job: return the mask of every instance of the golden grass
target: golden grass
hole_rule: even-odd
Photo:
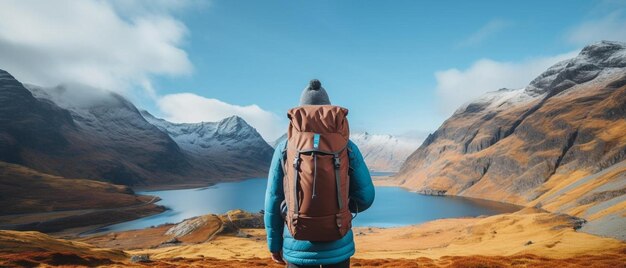
[[[110,208],[140,204],[147,202],[146,197],[135,196],[128,187],[109,183],[83,179],[69,179],[38,172],[22,166],[0,162],[0,206],[0,215],[21,213],[44,212],[84,209]]]

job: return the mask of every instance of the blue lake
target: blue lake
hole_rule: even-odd
[[[492,215],[516,211],[518,207],[511,205],[489,201],[458,197],[421,195],[398,187],[376,187],[376,198],[372,207],[363,213],[359,213],[353,223],[354,226],[394,227],[415,224],[443,218],[466,217],[485,215]],[[166,223],[175,223],[192,217],[210,213],[221,214],[233,209],[241,209],[253,212],[257,212],[263,209],[266,184],[267,179],[251,179],[238,182],[220,183],[210,187],[191,189],[137,192],[142,194],[159,196],[162,200],[157,203],[170,209],[160,214],[113,225],[97,230],[91,233],[139,229]]]

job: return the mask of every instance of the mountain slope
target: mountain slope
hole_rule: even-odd
[[[145,202],[138,197],[134,195],[132,190],[126,186],[116,185],[104,182],[80,179],[69,179],[38,172],[18,165],[0,162],[0,215],[5,215],[47,211],[45,212],[85,209],[94,209],[111,208],[141,204]]]
[[[117,183],[130,185],[164,183],[182,180],[190,171],[191,167],[186,157],[175,142],[167,135],[145,120],[134,105],[118,94],[111,92],[79,85],[64,85],[51,88],[45,88],[32,85],[24,85],[41,102],[46,102],[59,107],[70,114],[76,130],[72,135],[67,135],[73,142],[67,147],[68,155],[51,155],[61,161],[61,163],[51,163],[45,169],[38,165],[28,165],[38,170],[49,171],[68,177],[83,177],[101,179]],[[64,165],[69,161],[77,164],[72,166]]]
[[[118,94],[80,85],[65,85],[49,88],[22,84],[8,73],[0,70],[0,161],[18,164],[46,173],[66,177],[75,177],[106,181],[128,185],[158,185],[214,183],[226,179],[247,178],[265,173],[271,156],[267,151],[268,146],[253,129],[240,119],[224,120],[210,139],[215,139],[216,146],[195,151],[183,140],[174,141],[169,132],[148,122],[133,104]],[[253,147],[254,142],[258,143],[262,147]]]
[[[0,162],[0,229],[9,230],[36,230],[46,232],[55,232],[72,229],[79,233],[84,228],[97,228],[127,220],[131,220],[163,212],[165,208],[155,204],[155,197],[135,195],[129,187],[85,179],[72,179],[46,174],[18,165]]]
[[[413,139],[388,135],[371,134],[369,133],[365,132],[361,133],[352,134],[350,138],[359,148],[370,170],[379,171],[398,171],[408,156],[419,147],[419,142],[417,139]]]
[[[605,41],[584,48],[577,57],[556,64],[531,82],[526,88],[517,90],[505,89],[489,93],[482,98],[461,107],[408,158],[396,179],[398,184],[427,194],[448,194],[482,198],[540,207],[581,217],[592,221],[585,228],[593,233],[625,238],[624,231],[618,229],[626,224],[623,214],[626,209],[626,170],[624,166],[626,149],[626,44]]]
[[[52,104],[36,100],[29,91],[24,88],[21,83],[16,80],[7,72],[0,70],[0,160],[15,163],[24,163],[28,162],[27,156],[33,154],[50,154],[62,152],[64,147],[68,146],[68,140],[64,133],[75,132],[76,127],[68,112]]]
[[[217,122],[185,123],[174,123],[154,117],[146,111],[141,112],[146,120],[168,134],[198,166],[207,167],[218,171],[223,176],[231,177],[250,176],[265,176],[272,156],[273,150],[255,129],[246,123],[242,118],[235,116],[229,117]]]

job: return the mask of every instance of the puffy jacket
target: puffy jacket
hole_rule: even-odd
[[[265,200],[265,213],[264,218],[269,250],[275,252],[283,251],[283,259],[288,262],[299,265],[321,265],[338,263],[345,260],[353,255],[355,251],[352,231],[350,230],[345,236],[338,240],[330,242],[313,242],[294,239],[288,230],[281,215],[280,204],[284,200],[283,183],[283,170],[280,164],[280,159],[287,142],[286,140],[277,145],[274,153],[269,172]],[[349,140],[348,149],[350,168],[349,172],[350,180],[349,196],[351,201],[349,207],[352,212],[361,212],[370,207],[374,200],[375,192],[369,171],[357,146]]]

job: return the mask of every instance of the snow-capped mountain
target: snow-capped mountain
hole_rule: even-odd
[[[478,112],[482,110],[496,112],[527,103],[540,99],[546,99],[567,90],[567,94],[574,94],[578,90],[584,89],[582,83],[586,87],[595,85],[600,86],[623,73],[626,62],[626,51],[623,43],[617,42],[604,41],[597,44],[585,47],[577,57],[556,63],[532,81],[525,88],[513,89],[503,88],[499,90],[486,93],[482,96],[463,105],[456,110],[455,114]]]
[[[449,194],[516,203],[521,205],[541,207],[548,210],[584,218],[591,222],[581,229],[594,233],[626,239],[622,226],[626,223],[623,207],[618,206],[625,197],[623,188],[626,171],[626,43],[604,41],[585,47],[576,57],[555,64],[522,89],[503,89],[489,93],[461,107],[432,134],[424,142],[405,162],[396,178],[399,185],[428,194]],[[599,211],[614,211],[604,215]]]
[[[164,122],[154,125],[145,118],[133,104],[120,95],[108,91],[71,84],[48,88],[31,85],[23,85],[8,73],[0,69],[0,140],[0,160],[26,166],[46,173],[68,177],[104,180],[127,185],[178,184],[216,182],[230,179],[255,177],[265,174],[271,158],[271,149],[256,131],[239,118],[229,118],[213,124],[180,124],[180,132],[185,128],[211,128],[215,131],[191,133],[187,136],[173,135]],[[192,135],[204,135],[194,139]]]
[[[185,123],[174,123],[155,117],[145,110],[141,112],[146,120],[170,136],[183,150],[197,161],[206,165],[220,163],[216,167],[224,172],[236,174],[243,169],[247,169],[259,175],[263,175],[267,170],[273,151],[272,147],[268,144],[256,130],[241,118],[237,116],[232,116],[217,122]]]
[[[188,160],[174,141],[166,134],[146,121],[133,104],[120,95],[112,92],[74,84],[68,84],[55,87],[42,87],[26,84],[25,87],[40,101],[54,105],[68,112],[75,127],[75,133],[65,133],[70,142],[67,149],[73,152],[67,158],[55,157],[62,162],[71,160],[76,165],[68,166],[64,164],[56,165],[46,164],[64,176],[80,177],[105,180],[123,184],[150,184],[168,181],[183,180],[193,169]]]
[[[398,171],[401,166],[409,155],[419,147],[421,140],[416,138],[400,137],[391,135],[371,134],[367,132],[362,133],[356,133],[351,135],[350,138],[359,148],[370,170],[392,172]]]

